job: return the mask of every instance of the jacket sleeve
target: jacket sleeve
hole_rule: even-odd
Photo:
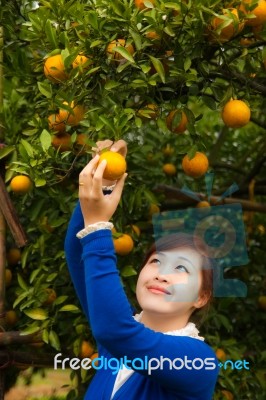
[[[89,314],[87,298],[85,283],[84,264],[82,258],[82,247],[80,241],[76,236],[79,231],[84,228],[84,222],[81,210],[80,203],[78,202],[72,214],[68,227],[65,239],[64,247],[66,258],[67,263],[69,271],[75,290],[81,304],[84,313],[89,321]]]
[[[92,331],[96,340],[114,356],[119,359],[125,357],[131,361],[136,358],[145,362],[148,358],[150,365],[154,370],[146,366],[141,370],[135,365],[130,366],[139,373],[145,375],[171,390],[186,394],[190,394],[199,398],[203,398],[206,391],[214,390],[218,372],[217,361],[214,351],[205,343],[197,339],[181,336],[173,336],[154,331],[146,327],[132,318],[132,311],[122,286],[116,265],[116,259],[110,230],[99,230],[88,235],[81,240],[83,251],[87,297],[90,307],[90,318]],[[184,365],[181,369],[182,360],[193,360],[197,358],[209,363],[209,368],[198,368],[202,361],[198,360],[196,367],[191,369],[190,361],[187,369]],[[176,368],[171,368],[168,360],[176,360]],[[157,361],[164,358],[163,368],[158,368]]]

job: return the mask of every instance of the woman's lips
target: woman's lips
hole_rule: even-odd
[[[152,285],[147,287],[148,290],[155,294],[165,294],[169,295],[171,293],[164,288],[159,286],[156,286]]]

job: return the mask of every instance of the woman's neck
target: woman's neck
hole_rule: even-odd
[[[168,316],[164,314],[161,314],[145,311],[145,309],[142,313],[141,320],[140,322],[144,324],[147,327],[155,331],[160,332],[165,332],[172,331],[184,328],[187,325],[189,317],[186,315],[182,315],[177,317],[173,317],[172,315]]]

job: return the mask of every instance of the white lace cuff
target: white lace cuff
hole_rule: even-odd
[[[102,221],[104,222],[99,222],[92,224],[89,225],[80,231],[76,234],[76,237],[80,239],[93,232],[98,230],[107,229],[111,230],[114,226],[111,222]]]
[[[105,191],[113,191],[116,185],[116,181],[113,185],[109,186],[102,186],[102,190]]]

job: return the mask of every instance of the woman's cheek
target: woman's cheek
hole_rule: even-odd
[[[165,295],[165,299],[169,302],[194,302],[198,299],[199,293],[200,283],[198,274],[189,274],[191,275],[187,275],[187,278],[185,283],[183,279],[182,281],[169,286],[168,290],[171,292],[171,295]]]

